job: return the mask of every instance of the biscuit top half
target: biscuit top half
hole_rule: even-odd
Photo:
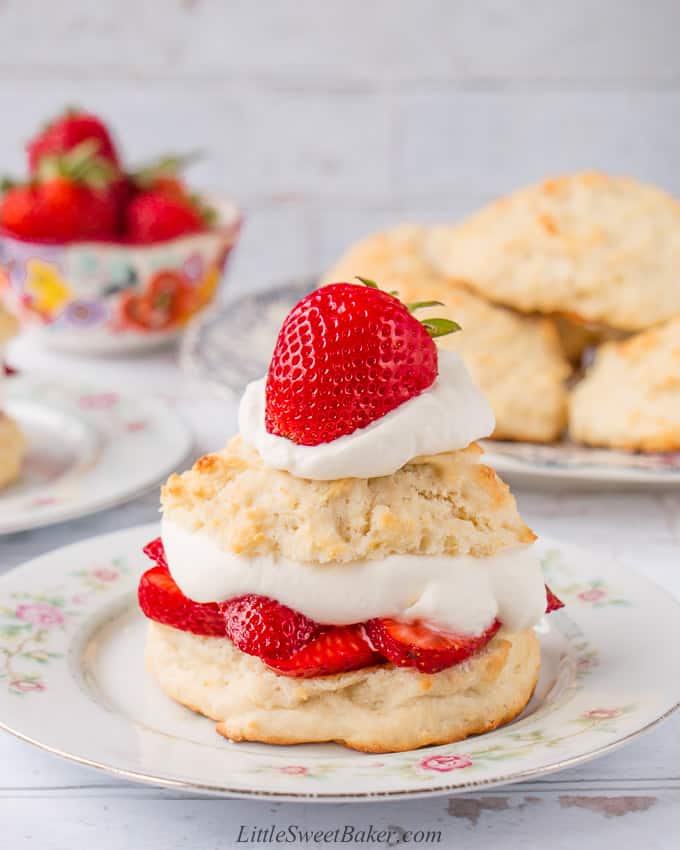
[[[257,452],[236,435],[222,451],[201,457],[189,471],[171,476],[162,490],[162,509],[166,520],[192,532],[202,532],[225,550],[244,556],[270,555],[319,564],[381,558],[394,554],[489,556],[509,546],[531,543],[536,537],[519,516],[513,495],[492,469],[481,462],[482,449],[474,443],[464,450],[417,458],[390,476],[370,479],[347,478],[333,481],[312,481],[266,467]]]

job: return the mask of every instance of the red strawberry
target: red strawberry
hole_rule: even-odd
[[[318,289],[300,301],[287,316],[280,331],[267,376],[265,420],[267,431],[302,445],[316,445],[333,440],[366,426],[431,386],[438,373],[437,351],[432,337],[458,329],[455,323],[438,320],[420,323],[399,300],[368,281],[366,286],[344,283],[338,283]]]
[[[168,568],[164,547],[163,540],[159,537],[153,540],[146,545],[143,550],[144,554],[153,562],[157,565],[163,567],[167,570]]]
[[[36,187],[29,185],[14,185],[5,191],[0,202],[0,226],[13,234],[26,239],[43,239],[47,230],[43,209]]]
[[[0,225],[21,238],[63,243],[78,240],[92,240],[111,239],[115,238],[117,213],[116,201],[110,189],[114,173],[110,164],[96,155],[91,141],[85,141],[63,155],[43,157],[33,183],[12,187],[5,193],[0,204]]]
[[[42,159],[47,156],[59,155],[70,151],[84,141],[92,140],[96,143],[94,149],[96,154],[107,160],[118,169],[119,157],[109,131],[101,119],[92,114],[75,110],[71,110],[54,120],[41,132],[27,144],[30,174],[35,174],[38,170]]]
[[[384,659],[374,651],[367,639],[362,625],[351,625],[332,628],[323,632],[315,639],[287,659],[264,658],[265,663],[277,672],[287,676],[304,678],[335,674],[383,663]]]
[[[184,195],[179,195],[162,191],[145,191],[135,196],[129,203],[125,212],[125,234],[132,243],[145,244],[163,241],[206,230],[209,226],[209,215],[194,199]]]
[[[0,204],[0,225],[12,233],[24,239],[44,240],[62,243],[78,240],[106,240],[115,238],[116,224],[116,206],[110,195],[106,191],[95,190],[62,177],[58,177],[42,184],[17,186],[5,193]]]
[[[499,630],[501,624],[496,619],[480,636],[459,635],[441,632],[429,628],[418,621],[406,623],[391,619],[372,619],[365,626],[369,638],[374,647],[396,666],[407,667],[415,667],[422,672],[435,673],[461,662],[473,655],[485,646]]]
[[[136,191],[152,191],[179,197],[187,197],[186,185],[180,173],[189,165],[201,157],[195,151],[193,153],[177,155],[173,154],[163,156],[155,161],[147,163],[137,168],[129,174],[129,180]]]
[[[262,658],[281,659],[288,658],[307,644],[320,633],[322,627],[302,614],[291,609],[267,597],[250,594],[221,603],[219,607],[226,624],[226,634],[242,652]]]
[[[172,578],[166,566],[156,566],[143,574],[138,587],[138,595],[139,605],[146,617],[160,623],[185,631],[200,635],[226,638],[225,622],[216,603],[197,603],[184,596]]]
[[[554,611],[564,607],[564,603],[552,592],[550,588],[546,585],[545,589],[546,593],[547,605],[545,613],[550,613]]]

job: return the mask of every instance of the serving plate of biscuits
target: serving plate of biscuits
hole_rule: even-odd
[[[147,624],[136,606],[136,588],[145,564],[140,548],[159,533],[157,525],[134,528],[80,542],[34,560],[0,578],[0,647],[3,659],[0,680],[0,726],[32,744],[66,758],[136,781],[226,796],[300,800],[368,801],[377,799],[453,793],[535,777],[582,762],[618,747],[654,725],[677,706],[680,663],[672,654],[659,657],[658,647],[675,645],[680,639],[678,603],[648,580],[614,563],[550,539],[539,543],[544,576],[566,607],[544,619],[534,628],[541,647],[541,671],[533,697],[517,720],[496,730],[451,744],[378,755],[352,751],[332,743],[285,746],[229,742],[216,733],[214,723],[169,699],[144,668],[144,647]],[[634,616],[635,640],[625,639]]]

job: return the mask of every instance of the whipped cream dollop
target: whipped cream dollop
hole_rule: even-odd
[[[370,478],[390,475],[416,457],[461,449],[478,439],[489,435],[495,427],[494,415],[488,402],[473,382],[461,358],[453,352],[439,351],[439,373],[434,383],[426,390],[367,426],[330,442],[312,446],[299,445],[286,438],[268,433],[265,426],[265,393],[266,377],[251,383],[246,388],[239,407],[239,429],[245,441],[256,448],[266,466],[287,471],[297,477],[318,480],[334,480],[342,478]]]
[[[224,601],[248,593],[268,596],[323,624],[342,625],[363,622],[374,617],[392,617],[408,621],[419,619],[443,630],[473,635],[481,634],[497,617],[507,629],[517,631],[531,627],[541,620],[546,608],[546,593],[538,554],[532,545],[518,545],[489,557],[392,555],[382,559],[320,565],[269,556],[245,557],[222,549],[204,533],[188,531],[164,517],[162,524],[162,537],[169,568],[176,583],[186,596],[198,602]]]

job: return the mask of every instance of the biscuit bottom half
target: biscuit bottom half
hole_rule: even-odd
[[[459,741],[471,735],[490,731],[516,717],[525,708],[536,686],[540,668],[540,644],[532,630],[496,636],[483,651],[467,661],[434,675],[388,665],[304,680],[277,675],[255,657],[244,654],[227,639],[198,636],[150,622],[146,651],[146,666],[168,696],[217,722],[216,731],[232,740],[285,745],[316,742],[337,742],[360,751],[376,753],[394,752]]]
[[[7,416],[0,413],[0,488],[10,484],[18,477],[26,450],[26,441],[17,424]]]

